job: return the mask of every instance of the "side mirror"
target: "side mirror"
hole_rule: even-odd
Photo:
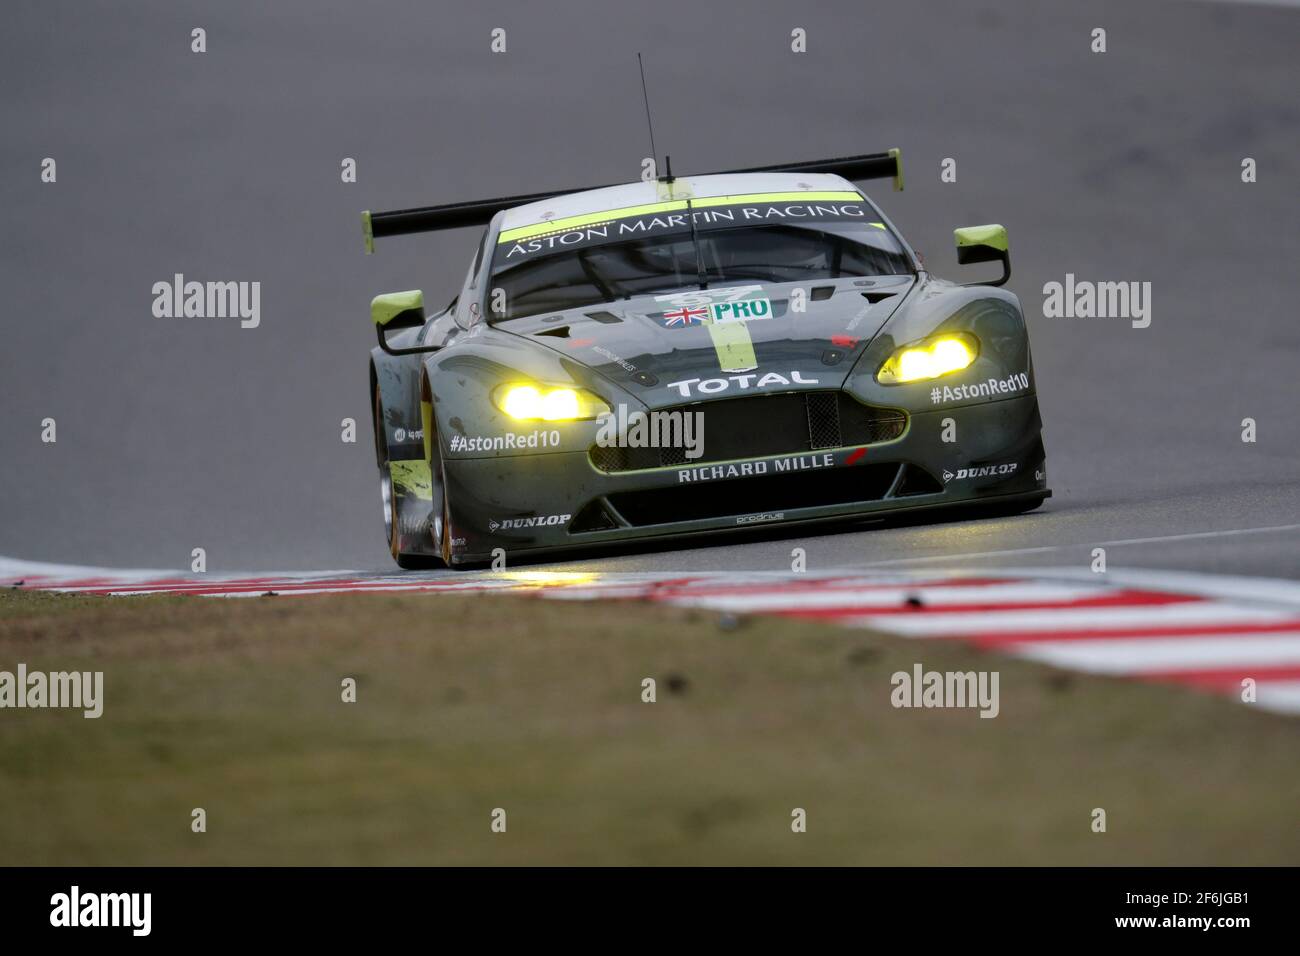
[[[999,279],[968,284],[1000,286],[1006,283],[1010,277],[1009,250],[1007,232],[1004,226],[996,224],[957,228],[954,232],[958,263],[963,265],[973,263],[997,261],[1002,262],[1003,272]]]
[[[386,334],[388,330],[418,327],[424,325],[426,320],[421,289],[400,292],[386,293],[375,297],[371,303],[371,317],[375,325],[380,347],[389,354],[398,355],[421,353],[436,350],[427,347],[405,348],[392,348],[387,343]]]

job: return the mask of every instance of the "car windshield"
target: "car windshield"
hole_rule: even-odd
[[[881,223],[868,222],[861,202],[830,207],[801,204],[794,208],[850,210],[814,223],[771,222],[769,216],[753,224],[735,225],[736,219],[719,218],[726,210],[694,211],[695,241],[685,214],[655,217],[663,225],[658,236],[642,236],[646,229],[614,221],[600,227],[499,242],[493,261],[493,322],[617,301],[643,295],[698,287],[702,268],[704,281],[714,286],[742,281],[780,283],[913,273],[912,265],[897,238]],[[619,240],[619,232],[643,237]],[[792,204],[775,207],[790,212]]]

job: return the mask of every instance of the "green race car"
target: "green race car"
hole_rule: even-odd
[[[1050,496],[1027,330],[1018,298],[999,288],[1010,275],[1006,230],[993,224],[955,230],[959,263],[999,262],[1001,276],[962,286],[932,276],[880,208],[852,183],[874,177],[903,181],[898,150],[885,153],[716,174],[662,178],[573,192],[543,194],[362,215],[368,251],[376,237],[484,225],[460,291],[447,307],[428,314],[419,290],[379,295],[370,307],[379,337],[369,376],[386,532],[393,557],[401,567],[479,565],[502,553],[512,557],[649,540],[975,505],[1003,513],[1031,509]]]

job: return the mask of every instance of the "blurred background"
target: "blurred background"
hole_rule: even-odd
[[[188,568],[192,547],[206,548],[209,569],[389,567],[380,519],[367,399],[368,301],[376,292],[419,287],[434,304],[452,296],[472,253],[473,230],[394,239],[364,257],[358,212],[636,179],[649,149],[635,53],[643,52],[658,144],[679,174],[902,147],[907,191],[867,187],[938,274],[961,279],[951,246],[953,227],[999,221],[1010,229],[1013,279],[1031,327],[1054,497],[1041,518],[975,538],[954,529],[900,531],[898,537],[840,539],[841,554],[958,550],[1287,524],[1300,514],[1296,377],[1300,340],[1294,289],[1300,252],[1296,184],[1300,170],[1300,9],[1237,3],[862,2],[702,4],[327,2],[15,2],[0,36],[0,187],[8,223],[0,235],[0,283],[5,309],[0,364],[0,555],[70,562]],[[1142,330],[1121,319],[1043,319],[1042,286],[1069,273],[1093,281],[1151,281],[1154,321]],[[151,286],[178,273],[197,281],[261,281],[261,327],[241,330],[236,319],[154,319]],[[1154,558],[1153,562],[1300,576],[1295,536]],[[788,564],[789,543],[727,550],[734,567]],[[628,559],[628,566],[692,567],[719,560],[709,549]],[[1241,420],[1258,420],[1258,443],[1241,443]],[[358,420],[357,443],[340,442],[342,418]],[[41,419],[57,420],[57,444],[41,443]],[[1258,183],[1241,182],[1242,158],[1258,161]],[[343,158],[357,160],[358,183],[340,182]],[[57,160],[57,183],[41,183],[42,158]],[[957,182],[940,182],[940,162],[957,159]],[[206,53],[190,52],[194,27],[206,29]],[[491,53],[491,30],[505,29],[507,52]],[[1107,52],[1090,52],[1095,27],[1106,29]],[[806,30],[807,53],[791,52],[793,29]]]

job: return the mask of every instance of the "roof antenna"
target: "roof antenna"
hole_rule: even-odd
[[[649,132],[652,158],[657,170],[657,151],[655,145],[653,131],[653,126],[647,91],[642,55],[639,51],[637,54],[646,113]],[[667,181],[671,182],[671,174],[670,172]]]

